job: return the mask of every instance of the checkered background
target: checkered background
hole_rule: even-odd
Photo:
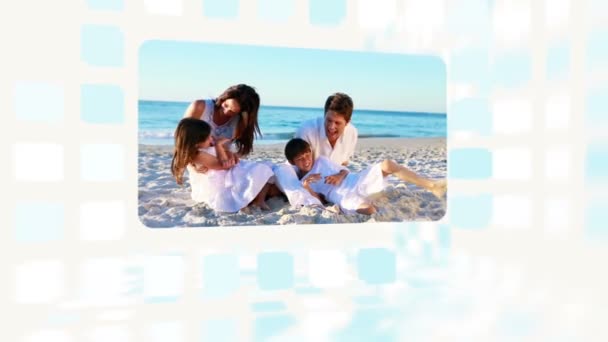
[[[3,1],[0,24],[0,93],[2,157],[0,181],[3,188],[0,297],[2,341],[230,341],[235,340],[334,341],[497,341],[606,341],[608,309],[608,223],[608,117],[605,104],[608,94],[608,4],[603,0],[143,0]],[[310,48],[441,55],[448,69],[449,214],[438,223],[421,223],[191,229],[146,229],[137,219],[137,138],[138,50],[144,41],[157,39]]]

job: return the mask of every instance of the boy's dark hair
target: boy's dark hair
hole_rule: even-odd
[[[350,122],[352,115],[354,106],[351,97],[343,93],[338,92],[333,94],[328,97],[325,103],[324,110],[324,114],[331,110],[343,116],[347,123]]]
[[[311,151],[311,147],[310,147],[309,143],[302,139],[298,138],[293,138],[286,144],[285,149],[285,155],[288,161],[293,164],[293,160],[302,154]]]

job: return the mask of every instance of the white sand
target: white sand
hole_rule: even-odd
[[[159,146],[139,145],[139,215],[142,222],[149,227],[233,226],[244,225],[307,224],[337,223],[438,220],[444,215],[446,208],[445,199],[439,200],[430,193],[411,184],[405,184],[396,178],[389,176],[389,186],[374,198],[374,203],[380,211],[372,216],[358,214],[346,215],[338,212],[337,206],[329,206],[325,209],[306,207],[296,210],[291,208],[287,202],[279,198],[273,198],[268,201],[271,211],[263,212],[257,209],[232,214],[222,213],[216,214],[206,204],[193,202],[190,197],[190,188],[187,181],[183,187],[177,185],[170,171],[172,152],[172,146]],[[425,178],[444,179],[447,171],[446,142],[445,138],[418,138],[414,139],[396,138],[359,139],[357,151],[349,166],[350,171],[356,172],[384,159],[393,159]],[[283,145],[255,145],[255,151],[247,158],[251,160],[269,160],[275,163],[284,163]]]

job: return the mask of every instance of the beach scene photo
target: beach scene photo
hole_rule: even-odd
[[[425,221],[440,220],[446,213],[447,169],[446,72],[443,62],[437,57],[412,55],[166,41],[150,41],[141,46],[139,55],[138,151],[138,215],[142,223],[150,228]]]

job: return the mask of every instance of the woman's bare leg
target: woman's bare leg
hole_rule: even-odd
[[[278,187],[274,184],[269,184],[269,188],[266,197],[267,199],[270,198],[284,195]]]
[[[399,164],[392,160],[385,160],[381,163],[381,167],[384,177],[391,174],[406,182],[419,186],[431,192],[437,197],[441,199],[447,190],[447,185],[445,181],[434,181],[419,176],[414,172]]]
[[[252,202],[252,205],[256,206],[263,210],[270,210],[270,207],[266,204],[265,200],[271,186],[272,185],[268,183],[267,182]]]

